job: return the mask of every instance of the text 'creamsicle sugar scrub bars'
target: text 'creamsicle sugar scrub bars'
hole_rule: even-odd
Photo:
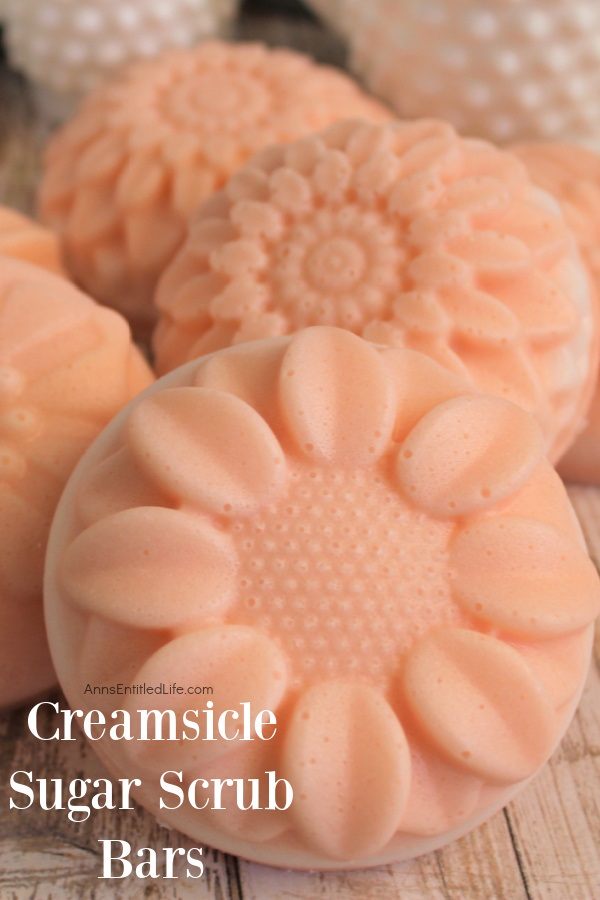
[[[183,739],[184,711],[200,704],[184,696],[152,696],[151,709],[175,710],[177,740],[162,742],[100,739],[94,745],[114,776],[145,776],[138,798],[165,823],[217,848],[283,867],[340,868],[400,860],[434,848],[470,829],[497,809],[546,761],[569,722],[583,685],[600,597],[599,582],[560,480],[544,457],[544,437],[532,416],[504,398],[472,392],[469,381],[415,350],[380,347],[343,329],[313,326],[294,335],[242,344],[188,363],[161,379],[113,420],[79,464],[62,497],[52,529],[46,567],[46,615],[54,663],[72,708],[123,709],[136,730],[147,698],[86,696],[82,687],[88,682],[212,685],[211,712],[218,719],[246,704],[254,713],[272,712],[270,740]],[[226,794],[224,810],[208,801],[208,788],[219,778],[255,782],[264,797],[276,777],[293,788],[293,802],[243,810]],[[191,802],[160,810],[160,778],[166,769],[178,774]],[[260,222],[278,222],[267,204]]]
[[[188,239],[161,279],[156,299],[162,315],[154,339],[158,369],[163,372],[195,356],[233,343],[290,332],[314,323],[341,326],[381,343],[419,349],[484,390],[510,400],[533,412],[541,424],[552,459],[558,458],[571,442],[592,395],[597,369],[597,324],[589,276],[556,200],[532,183],[522,162],[487,143],[458,136],[451,126],[439,120],[374,124],[349,120],[334,124],[321,133],[262,152],[232,178],[218,195],[207,201],[193,221]]]
[[[89,294],[124,313],[139,330],[154,321],[153,294],[158,277],[184,239],[189,215],[253,154],[271,143],[292,140],[349,115],[382,122],[391,115],[365,94],[345,75],[290,50],[270,50],[260,45],[205,42],[190,50],[169,52],[157,59],[132,66],[106,86],[91,94],[76,117],[50,141],[40,203],[42,217],[59,232],[69,273]]]
[[[128,325],[117,313],[98,306],[66,281],[36,266],[2,257],[0,261],[0,708],[23,702],[54,685],[55,680],[46,643],[42,607],[42,575],[46,540],[54,509],[70,472],[86,447],[115,413],[152,380],[149,370],[131,343]],[[31,225],[32,243],[9,246],[28,255],[28,249],[41,247]],[[1,230],[0,249],[5,246]]]

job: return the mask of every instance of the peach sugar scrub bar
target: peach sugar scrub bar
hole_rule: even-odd
[[[0,707],[23,702],[56,684],[45,637],[42,607],[42,574],[46,540],[54,509],[73,466],[104,425],[136,393],[151,382],[151,374],[131,342],[127,323],[116,313],[98,306],[63,279],[27,263],[1,258],[0,263]]]
[[[576,236],[590,273],[595,291],[595,300],[600,309],[600,156],[591,150],[576,145],[557,143],[532,143],[515,146],[514,151],[526,165],[535,182],[559,201],[566,220]],[[600,484],[600,385],[597,384],[594,397],[585,417],[580,422],[581,433],[560,464],[560,472],[567,480],[589,482]]]
[[[346,330],[323,326],[219,351],[173,371],[136,399],[109,425],[78,466],[62,498],[52,530],[46,568],[46,613],[54,662],[71,708],[90,709],[99,699],[83,695],[83,683],[176,682],[181,685],[212,685],[215,715],[244,703],[276,712],[279,731],[270,743],[178,742],[166,745],[102,741],[93,744],[114,775],[144,777],[139,799],[164,822],[209,845],[259,861],[287,867],[328,868],[370,865],[405,858],[438,847],[469,829],[498,809],[547,759],[567,726],[583,686],[600,598],[599,582],[563,486],[544,456],[541,429],[529,414],[504,398],[471,392],[467,381],[415,350],[378,347]],[[295,798],[287,811],[182,808],[173,812],[158,811],[159,777],[166,769],[182,771],[187,785],[198,778],[257,778],[261,785],[271,770],[292,784]],[[190,697],[100,698],[106,708],[185,710]]]
[[[203,353],[241,341],[287,333],[314,323],[341,326],[377,342],[420,350],[484,390],[513,401],[537,415],[553,459],[568,446],[591,397],[598,362],[595,314],[587,272],[555,200],[531,183],[524,166],[512,155],[481,141],[463,139],[446,123],[425,120],[411,123],[337,123],[320,134],[264,151],[230,180],[222,192],[206,202],[193,222],[188,240],[162,277],[156,298],[162,316],[154,340],[159,370],[163,372]]]
[[[189,50],[169,52],[154,60],[133,65],[113,82],[96,90],[84,103],[79,113],[50,142],[40,197],[41,216],[59,232],[67,265],[74,279],[95,298],[122,311],[138,328],[148,327],[154,319],[152,297],[159,274],[183,241],[190,213],[254,153],[269,144],[292,140],[349,115],[380,121],[390,117],[383,107],[363,93],[348,77],[290,50],[271,50],[254,44],[229,44],[210,41]]]

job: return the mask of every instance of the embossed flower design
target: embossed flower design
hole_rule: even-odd
[[[400,855],[403,841],[445,833],[494,807],[507,789],[531,775],[548,756],[566,724],[586,671],[592,620],[600,605],[599,583],[560,482],[545,460],[540,430],[528,414],[501,398],[469,393],[466,383],[415,351],[378,348],[347,331],[318,326],[287,338],[238,346],[178,370],[140,401],[124,424],[98,444],[81,476],[61,529],[66,538],[54,563],[58,589],[49,602],[65,621],[76,614],[88,623],[82,641],[65,647],[66,692],[79,702],[79,676],[214,685],[215,712],[246,702],[278,712],[279,736],[271,746],[182,743],[168,748],[169,769],[182,767],[188,777],[258,777],[271,767],[293,784],[296,799],[288,813],[229,810],[171,816],[171,822],[197,838],[207,827],[219,846],[267,859],[270,848],[292,839],[303,864],[371,861]],[[162,772],[166,758],[159,748],[132,750],[151,772]]]
[[[568,443],[591,391],[596,352],[593,306],[585,269],[556,203],[531,183],[522,164],[512,155],[479,141],[459,137],[447,123],[424,121],[372,125],[346,121],[290,145],[267,149],[231,178],[220,194],[201,207],[186,242],[162,277],[156,296],[161,315],[154,340],[159,370],[164,372],[203,353],[246,340],[293,332],[301,327],[320,324],[342,326],[376,342],[421,350],[455,372],[462,372],[479,388],[510,400],[536,414],[554,456]]]
[[[131,66],[115,81],[91,94],[76,117],[55,136],[49,146],[41,194],[41,214],[60,234],[70,272],[95,297],[131,316],[139,326],[154,320],[153,293],[157,279],[183,241],[191,213],[256,152],[273,143],[292,140],[348,115],[385,122],[390,115],[342,73],[313,63],[309,58],[288,50],[270,50],[261,45],[207,41],[194,48],[162,54],[161,58]]]

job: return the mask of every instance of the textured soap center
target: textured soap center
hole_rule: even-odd
[[[232,527],[240,564],[240,600],[231,620],[259,627],[278,641],[286,651],[296,685],[317,678],[358,674],[386,684],[397,674],[402,657],[417,638],[436,623],[455,623],[464,621],[450,594],[447,548],[453,525],[433,521],[406,503],[384,475],[378,477],[372,469],[344,472],[336,470],[300,467],[293,472],[287,496],[250,519],[236,521]]]
[[[167,93],[164,110],[179,124],[189,128],[190,122],[206,131],[214,125],[222,132],[230,123],[232,130],[239,128],[240,119],[246,123],[258,119],[269,105],[269,98],[264,85],[248,75],[243,76],[236,73],[222,72],[210,72],[174,85]]]
[[[334,237],[314,247],[308,255],[306,265],[309,280],[316,289],[337,291],[350,289],[364,276],[366,261],[364,249],[357,243],[349,238],[341,237]]]
[[[351,203],[336,211],[318,210],[309,223],[301,222],[291,229],[288,238],[275,250],[269,276],[279,309],[286,317],[291,331],[308,325],[326,323],[358,331],[374,319],[390,315],[393,302],[398,295],[401,273],[405,267],[405,253],[399,246],[396,228],[389,225],[380,214],[372,210],[366,211]]]

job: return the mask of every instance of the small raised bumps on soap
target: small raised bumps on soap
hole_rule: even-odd
[[[154,339],[158,369],[164,372],[199,354],[242,341],[291,332],[306,325],[324,324],[345,327],[376,342],[419,349],[484,390],[514,401],[537,416],[554,460],[572,440],[592,396],[597,367],[598,329],[588,273],[556,201],[532,183],[523,164],[512,154],[477,140],[461,138],[449,125],[438,121],[376,124],[347,121],[289,145],[269,148],[231,178],[222,192],[206,202],[195,219],[186,242],[162,277],[156,299],[162,315]]]
[[[188,219],[201,202],[222,186],[229,176],[255,153],[269,144],[292,140],[348,115],[378,121],[390,118],[390,113],[360,90],[347,76],[290,50],[270,50],[260,45],[205,42],[191,50],[166,53],[157,59],[130,67],[115,81],[93,93],[75,117],[50,141],[40,196],[40,214],[60,235],[67,267],[75,280],[97,299],[122,311],[137,329],[148,328],[154,320],[153,295],[157,279],[185,237]]]
[[[55,507],[65,483],[79,457],[112,416],[153,378],[131,342],[128,324],[116,313],[98,306],[66,281],[36,266],[2,257],[0,261],[0,708],[23,702],[51,688],[56,682],[46,641],[42,604],[42,577],[46,539]]]
[[[69,482],[54,522],[48,553],[46,607],[53,658],[71,708],[90,709],[99,699],[82,693],[83,683],[170,683],[213,686],[214,715],[246,703],[276,712],[279,732],[267,743],[180,741],[168,745],[102,740],[93,745],[114,775],[145,774],[140,800],[166,823],[197,840],[243,857],[285,867],[329,869],[380,864],[426,852],[466,832],[501,806],[548,758],[571,718],[585,679],[600,594],[599,582],[562,483],[544,456],[544,439],[533,417],[506,399],[472,392],[467,381],[415,350],[382,348],[340,328],[312,327],[291,336],[243,344],[189,363],[157,382],[104,431]],[[295,796],[289,810],[194,809],[158,810],[159,780],[165,769],[182,771],[186,787],[198,778],[265,778],[271,770],[292,784]],[[191,701],[185,696],[152,697],[150,707],[183,713]],[[135,695],[125,700],[132,714],[149,703]],[[106,712],[116,698],[100,698]]]
[[[558,199],[566,220],[576,236],[592,280],[596,305],[600,311],[600,155],[589,149],[571,144],[557,143],[533,143],[518,145],[513,149],[527,166],[533,180]],[[600,384],[597,384],[593,400],[580,424],[581,432],[573,445],[561,461],[559,471],[567,480],[600,484]]]
[[[307,0],[348,43],[349,64],[374,94],[388,102],[401,117],[439,116],[453,123],[461,132],[501,142],[528,139],[552,139],[568,133],[574,139],[597,141],[600,130],[600,108],[596,99],[600,86],[599,61],[600,7],[595,0],[520,0],[508,3],[503,0],[441,0],[402,3],[393,0]]]

